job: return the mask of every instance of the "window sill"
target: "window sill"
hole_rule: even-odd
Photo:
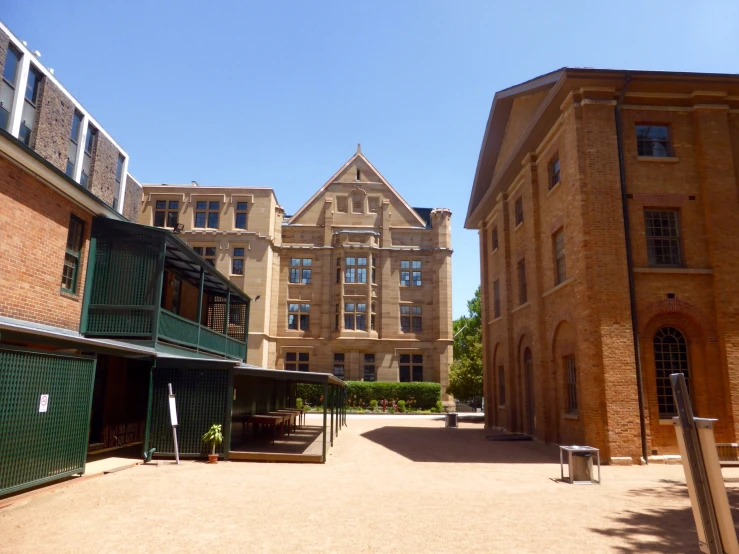
[[[670,157],[646,156],[637,156],[637,161],[652,162],[656,162],[675,163],[679,161],[679,158],[670,156]]]
[[[498,321],[502,320],[502,315],[497,317],[496,317],[492,320],[487,323],[490,324],[498,322]]]
[[[660,418],[659,421],[659,425],[663,425],[667,426],[668,425],[672,426],[673,424],[673,423],[672,419],[668,419]]]
[[[522,221],[518,223],[517,223],[514,228],[514,231],[516,231],[522,226],[524,222]]]
[[[542,298],[546,297],[563,288],[575,280],[571,277],[566,279],[557,285],[542,294]]]
[[[573,420],[579,420],[579,413],[565,413],[564,415],[564,419]]]
[[[525,308],[529,306],[530,304],[528,301],[524,303],[511,310],[511,313],[516,313],[516,312]]]
[[[500,410],[505,410],[506,408],[506,406],[504,405],[499,405],[497,408]]]
[[[713,274],[713,268],[694,268],[672,267],[633,267],[633,273],[660,274]]]
[[[244,277],[244,274],[239,274],[231,273],[230,272],[229,277]]]
[[[60,289],[60,296],[67,298],[71,300],[78,301],[80,300],[80,297],[78,293],[75,293],[64,289]]]
[[[559,182],[549,189],[546,196],[548,197],[553,193],[560,188],[561,182],[560,180]]]

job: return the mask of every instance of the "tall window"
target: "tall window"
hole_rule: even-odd
[[[656,332],[653,341],[656,376],[658,409],[660,419],[672,418],[677,413],[673,397],[670,377],[671,373],[682,373],[685,377],[686,385],[690,385],[690,373],[687,344],[686,339],[680,331],[673,327],[663,327]]]
[[[89,186],[89,182],[92,165],[92,159],[93,151],[97,138],[97,131],[94,126],[88,124],[88,126],[85,141],[81,177],[80,178],[80,184],[86,188]]]
[[[242,247],[236,247],[233,249],[232,264],[232,269],[231,273],[235,275],[244,275],[244,267],[245,249]]]
[[[309,353],[305,352],[286,352],[285,357],[285,370],[294,371],[298,371],[309,372]]]
[[[337,284],[341,283],[341,273],[342,275],[341,266],[341,257],[337,257],[336,262],[336,282]]]
[[[377,256],[376,255],[372,255],[371,260],[371,281],[374,285],[375,284],[377,283],[376,278],[376,260]]]
[[[344,381],[345,375],[345,353],[334,353],[333,375],[340,379]]]
[[[206,262],[215,267],[217,251],[217,248],[214,246],[207,246],[205,247],[200,246],[192,248],[199,255],[204,258]]]
[[[375,354],[366,354],[365,352],[364,357],[363,380],[368,382],[372,382],[376,381],[376,380]]]
[[[375,331],[376,327],[376,303],[372,301],[371,306],[371,317],[370,315],[371,321],[371,330]]]
[[[495,280],[493,284],[493,290],[494,312],[494,318],[497,318],[501,316],[500,288],[499,280]]]
[[[115,177],[116,182],[116,186],[114,191],[113,208],[117,208],[121,188],[121,184],[123,177],[123,168],[125,160],[123,156],[119,154],[117,161]]]
[[[367,307],[366,303],[344,303],[344,329],[351,330],[356,330],[367,331],[367,315],[366,317]]]
[[[645,226],[647,241],[648,262],[650,266],[665,267],[680,267],[682,263],[680,241],[679,217],[677,210],[645,210]]]
[[[577,373],[574,355],[564,357],[565,378],[566,392],[566,404],[565,408],[567,414],[578,414],[577,383]]]
[[[657,157],[670,157],[673,155],[671,142],[670,138],[669,127],[665,125],[636,125],[637,147],[638,156]]]
[[[400,354],[399,373],[399,382],[423,381],[423,356],[419,354]]]
[[[411,282],[412,286],[422,286],[422,272],[421,270],[422,266],[422,262],[419,260],[412,260],[412,278]]]
[[[491,236],[492,251],[496,251],[497,250],[499,246],[498,235],[498,230],[497,226],[492,229]]]
[[[549,191],[555,186],[560,183],[561,179],[560,170],[560,161],[558,155],[552,159],[549,165]]]
[[[195,224],[195,228],[218,228],[220,203],[217,201],[196,201]]]
[[[234,227],[237,229],[247,229],[247,220],[248,202],[236,202],[235,218]]]
[[[19,140],[28,146],[31,146],[31,139],[35,117],[39,86],[42,79],[42,75],[35,67],[31,66],[29,70],[26,86],[25,97],[22,110],[21,123],[19,134]]]
[[[409,333],[411,332],[418,333],[422,332],[422,307],[418,305],[400,305],[400,311],[401,333]]]
[[[290,271],[289,282],[295,284],[311,284],[312,269],[311,271],[312,263],[312,259],[308,259],[292,258]]]
[[[80,137],[83,117],[81,113],[75,110],[73,115],[71,132],[70,135],[68,151],[68,158],[66,166],[66,174],[70,177],[74,177],[75,164],[77,156],[78,148]]]
[[[19,65],[22,55],[11,43],[7,51],[5,62],[3,70],[2,81],[0,81],[0,129],[8,130],[10,118],[10,112],[15,96],[16,82]]]
[[[84,222],[75,216],[71,216],[70,221],[66,246],[61,286],[64,291],[75,293],[77,292],[78,277],[82,247],[84,235]]]
[[[498,403],[499,407],[504,407],[506,403],[505,373],[504,366],[498,366]]]
[[[173,200],[167,201],[163,200],[159,200],[155,202],[154,221],[154,226],[159,227],[175,228],[178,224],[179,205],[179,201]]]
[[[559,229],[553,236],[554,265],[555,267],[555,285],[562,283],[566,278],[565,250],[564,241],[564,234],[563,229]]]
[[[307,331],[309,330],[310,316],[310,304],[306,303],[288,303],[288,329]]]
[[[515,202],[514,206],[515,212],[515,220],[516,226],[524,222],[523,201],[521,196]]]
[[[400,270],[400,286],[410,286],[410,278],[411,274],[409,270],[410,270],[410,260],[402,260],[400,263],[401,272]]]
[[[344,283],[367,283],[367,257],[346,257],[345,260]]]
[[[526,273],[525,258],[519,261],[517,266],[518,270],[519,301],[519,304],[525,304],[527,301],[527,290]]]

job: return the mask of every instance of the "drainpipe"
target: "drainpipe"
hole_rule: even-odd
[[[625,236],[631,317],[636,370],[637,387],[642,455],[645,465],[648,461],[643,384],[643,378],[640,355],[640,343],[639,339],[633,266],[633,258],[631,245],[629,215],[627,199],[625,167],[622,140],[621,108],[628,86],[631,81],[631,76],[627,73],[624,78],[624,83],[615,108],[615,118],[622,205]]]

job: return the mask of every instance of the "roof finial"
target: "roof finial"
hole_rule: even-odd
[[[358,143],[357,148],[357,154],[361,154],[362,153],[361,150],[361,143]]]

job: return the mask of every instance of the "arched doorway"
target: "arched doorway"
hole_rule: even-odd
[[[529,435],[534,436],[536,431],[535,402],[534,384],[533,359],[530,348],[526,347],[523,356],[523,364],[525,384],[526,419],[526,431]]]

